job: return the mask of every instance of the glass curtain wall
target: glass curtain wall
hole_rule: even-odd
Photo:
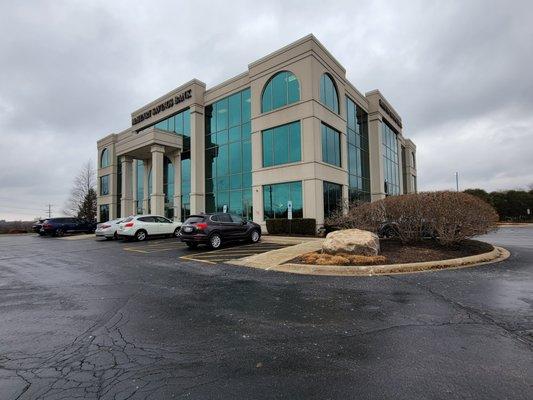
[[[266,185],[263,186],[264,219],[273,218],[287,218],[288,214],[287,209],[288,205],[287,202],[292,200],[292,214],[293,218],[303,218],[302,184],[301,180],[300,181],[292,182],[278,184]]]
[[[220,212],[227,211],[249,219],[253,218],[252,200],[251,155],[251,128],[250,117],[251,113],[250,92],[249,88],[217,101],[205,108],[206,119],[205,140],[206,212]]]
[[[349,169],[349,200],[350,204],[360,201],[370,201],[369,153],[368,136],[367,113],[355,104],[350,98],[346,97],[347,121],[348,171]]]
[[[399,163],[398,144],[397,134],[386,123],[381,122],[383,164],[384,172],[384,192],[388,195],[400,195]]]

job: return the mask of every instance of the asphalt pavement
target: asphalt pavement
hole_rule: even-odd
[[[390,276],[354,277],[301,276],[228,265],[195,261],[180,257],[205,254],[206,250],[190,250],[173,239],[134,243],[100,241],[92,239],[66,240],[25,235],[0,235],[0,399],[410,399],[532,399],[533,387],[533,228],[512,227],[484,237],[511,250],[511,257],[504,262],[469,268]]]

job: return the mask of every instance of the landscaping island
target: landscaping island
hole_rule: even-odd
[[[485,234],[497,228],[498,217],[492,206],[469,194],[448,192],[429,192],[390,197],[370,203],[350,204],[339,209],[338,213],[326,221],[328,234],[325,239],[314,239],[285,248],[231,262],[233,264],[271,270],[303,274],[326,275],[368,275],[413,272],[470,266],[499,261],[509,257],[509,251],[471,238]]]
[[[318,251],[304,254],[289,261],[290,263],[305,264],[330,265],[348,265],[352,266],[371,265],[381,265],[402,264],[446,260],[460,258],[482,254],[493,251],[494,247],[490,244],[484,242],[473,240],[465,240],[455,246],[444,247],[433,241],[427,241],[410,244],[402,244],[398,239],[380,239],[380,254],[376,256],[369,256],[340,253],[334,255],[325,253]]]

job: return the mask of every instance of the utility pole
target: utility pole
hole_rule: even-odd
[[[455,172],[456,184],[456,191],[459,192],[459,173],[457,172]]]
[[[48,218],[51,218],[51,212],[52,214],[51,207],[52,209],[52,204],[48,204],[47,207],[48,208],[47,211],[45,209],[45,213],[46,211],[48,215]]]

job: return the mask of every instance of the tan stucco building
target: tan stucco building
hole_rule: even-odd
[[[371,201],[391,195],[416,192],[416,145],[402,135],[402,119],[378,90],[362,94],[346,78],[346,70],[313,35],[309,35],[248,65],[247,71],[208,90],[203,82],[193,79],[132,113],[132,125],[120,133],[114,133],[98,140],[98,203],[99,221],[133,214],[154,213],[182,220],[192,213],[224,211],[240,214],[263,225],[266,218],[288,217],[290,207],[294,218],[315,218],[319,227],[326,216],[349,201]]]

